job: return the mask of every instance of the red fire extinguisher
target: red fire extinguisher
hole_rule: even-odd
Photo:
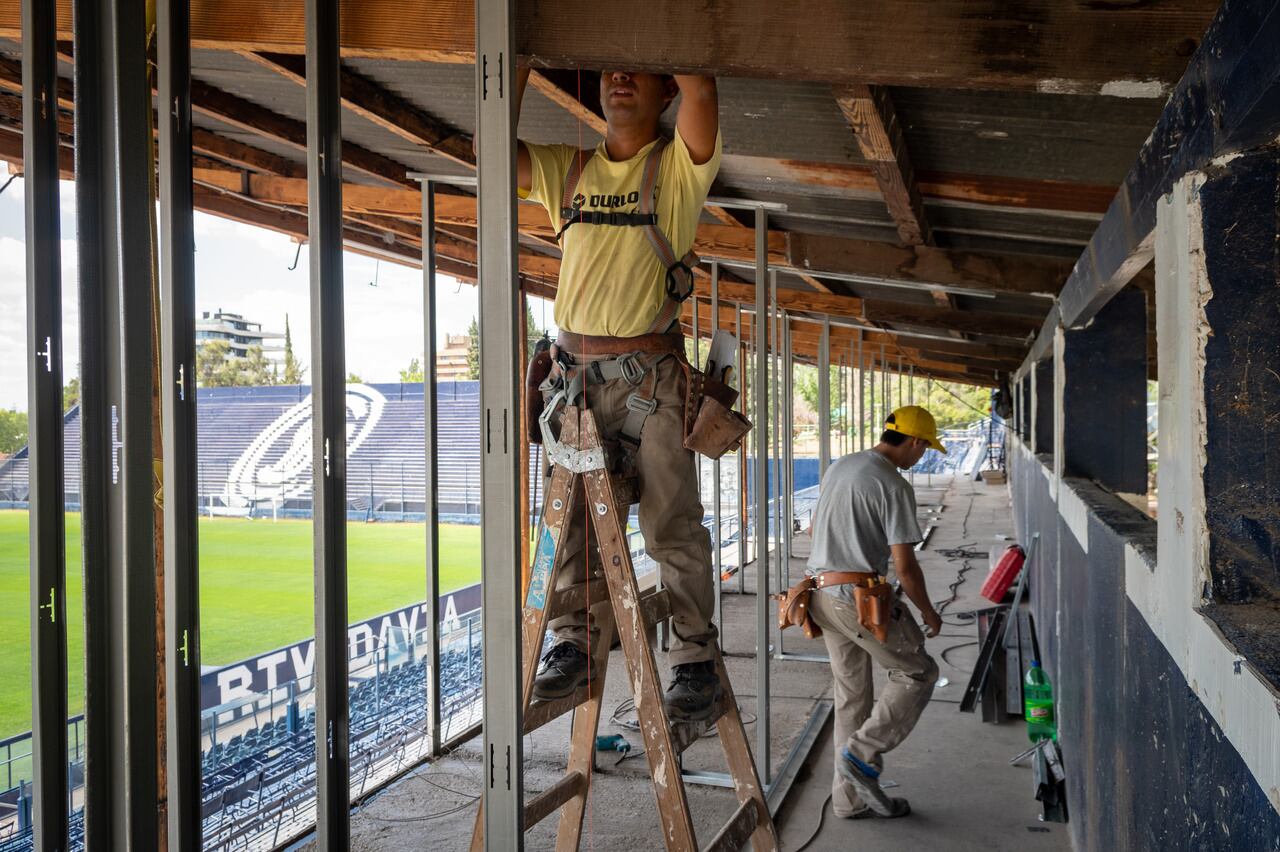
[[[981,595],[994,603],[1001,603],[1009,589],[1016,579],[1025,562],[1025,553],[1019,545],[1014,544],[1009,546],[986,578],[981,588]]]

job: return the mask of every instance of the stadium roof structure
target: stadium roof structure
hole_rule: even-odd
[[[866,340],[868,362],[892,370],[909,364],[917,374],[986,385],[1019,365],[1155,125],[1217,7],[1217,0],[994,6],[978,15],[963,3],[847,3],[818,0],[781,7],[763,0],[718,4],[710,18],[705,4],[626,4],[525,0],[519,6],[518,51],[535,69],[519,129],[529,141],[595,145],[603,128],[596,79],[589,70],[605,66],[715,74],[719,80],[725,159],[695,245],[704,262],[698,293],[708,295],[707,260],[722,259],[720,296],[726,302],[753,300],[751,212],[733,204],[743,200],[783,205],[769,214],[769,264],[778,271],[779,305],[792,314],[845,318],[831,330],[833,348]],[[365,0],[344,5],[341,51],[345,234],[348,249],[417,266],[421,261],[420,184],[409,173],[464,177],[475,174],[471,140],[476,120],[473,4],[456,0]],[[191,4],[196,208],[306,239],[304,24],[301,0],[196,0]],[[437,202],[439,270],[472,281],[477,265],[476,208],[471,188],[442,186]],[[22,157],[19,0],[0,1],[0,157],[17,162]],[[527,293],[553,295],[560,261],[552,227],[541,208],[521,204],[519,265]],[[72,171],[71,3],[61,0],[59,66],[65,175]],[[820,340],[814,325],[799,325],[792,339],[798,357],[815,360]],[[1152,276],[1144,270],[1133,281],[1152,295]]]

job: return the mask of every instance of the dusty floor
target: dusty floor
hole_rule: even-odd
[[[949,614],[983,606],[978,590],[987,569],[986,560],[975,560],[948,609],[943,635],[927,643],[950,684],[939,689],[912,736],[886,759],[885,779],[898,783],[892,794],[909,798],[914,813],[904,820],[836,820],[828,809],[809,850],[856,849],[860,852],[922,848],[950,850],[1061,850],[1069,847],[1066,826],[1039,823],[1028,767],[1007,765],[1028,743],[1020,719],[1001,725],[983,725],[977,715],[959,714],[957,705],[978,649],[973,645],[953,649],[941,660],[942,650],[976,640],[976,627]],[[468,846],[479,788],[478,742],[473,742],[406,777],[363,806],[352,818],[353,850],[463,850]],[[937,525],[920,556],[934,601],[946,599],[962,562],[949,560],[937,551],[963,546],[984,551],[1012,532],[1006,486],[919,478],[916,484],[922,515]],[[636,755],[615,766],[612,756],[600,755],[582,848],[645,850],[661,848],[645,757]],[[774,660],[771,665],[771,760],[779,767],[818,700],[830,697],[830,675],[825,663]],[[829,722],[777,818],[783,850],[796,850],[814,831],[831,786],[832,746]],[[725,594],[723,648],[745,720],[756,714],[754,573],[747,573],[747,595]],[[543,790],[560,776],[567,747],[568,716],[525,738],[525,792]],[[728,790],[690,785],[687,790],[699,837],[706,843],[732,811],[735,803]],[[686,752],[686,768],[723,770],[719,744],[708,738]],[[606,693],[606,714],[627,698],[621,653],[614,651]],[[527,832],[528,849],[552,849],[556,820],[550,818]],[[791,653],[825,653],[825,647],[788,630],[784,649]],[[602,722],[601,733],[623,733],[638,751],[642,746],[636,732]],[[796,541],[793,574],[799,575],[807,541]],[[754,723],[747,728],[753,747],[756,739]]]

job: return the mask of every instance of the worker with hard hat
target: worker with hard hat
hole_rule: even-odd
[[[833,786],[833,812],[841,818],[902,817],[911,811],[905,799],[888,797],[878,782],[883,754],[898,746],[912,730],[930,699],[940,669],[924,648],[924,639],[938,635],[942,622],[929,597],[913,546],[922,540],[913,486],[898,472],[913,467],[930,448],[945,453],[933,416],[923,406],[900,407],[888,417],[878,443],[870,450],[849,454],[832,463],[823,475],[812,525],[812,548],[807,569],[815,592],[809,596],[809,616],[821,631],[827,646],[834,678],[836,771]],[[888,683],[875,701],[871,661],[888,670]],[[924,633],[901,598],[904,594],[918,609],[926,629]],[[890,561],[899,587],[888,583]]]

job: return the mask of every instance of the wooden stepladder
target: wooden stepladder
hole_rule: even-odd
[[[714,659],[724,694],[708,719],[697,723],[672,723],[667,716],[653,651],[647,639],[648,629],[671,614],[666,591],[640,593],[624,532],[629,501],[619,497],[606,465],[604,449],[591,411],[565,407],[557,453],[547,449],[555,465],[544,499],[544,514],[523,613],[523,681],[524,733],[530,733],[571,710],[574,716],[566,776],[524,805],[524,830],[560,809],[556,850],[563,852],[579,849],[610,650],[615,633],[619,636],[627,664],[667,852],[697,852],[698,847],[678,756],[715,723],[740,807],[703,850],[738,850],[750,839],[754,852],[778,849],[777,837],[724,664],[717,645]],[[548,623],[559,616],[587,609],[598,632],[590,649],[594,675],[587,685],[562,699],[534,701],[533,684]],[[557,592],[556,578],[574,511],[586,514],[598,541],[600,573],[591,573],[587,581]],[[470,849],[479,852],[484,848],[482,813],[478,813]]]

